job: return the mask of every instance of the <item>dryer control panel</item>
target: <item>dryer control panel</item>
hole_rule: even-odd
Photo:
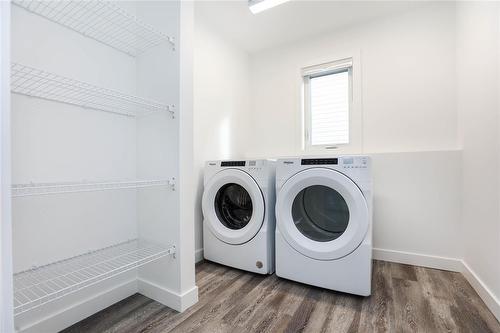
[[[369,158],[365,156],[347,156],[341,158],[341,162],[344,169],[366,169],[368,166]]]
[[[301,165],[337,165],[338,163],[338,158],[308,158],[304,159],[301,159]]]
[[[360,187],[367,188],[371,186],[371,160],[369,156],[365,155],[347,155],[343,156],[325,156],[297,157],[279,159],[277,163],[277,186],[278,188],[292,176],[302,170],[314,168],[329,168],[340,172],[346,175],[357,183]],[[366,186],[361,184],[367,184]]]
[[[300,161],[300,165],[305,166],[327,165],[334,166],[340,166],[345,169],[349,169],[353,168],[357,169],[362,168],[367,168],[369,159],[367,156],[344,156],[336,158],[302,158]],[[290,163],[293,164],[293,162]]]

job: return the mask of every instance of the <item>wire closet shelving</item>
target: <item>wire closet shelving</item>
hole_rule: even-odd
[[[175,254],[175,246],[168,247],[137,239],[128,241],[50,264],[14,274],[14,311],[16,316],[85,288],[164,257]]]
[[[173,114],[173,106],[163,104],[159,102],[127,94],[114,90],[103,88],[80,81],[50,73],[42,70],[12,62],[11,67],[11,91],[14,93],[78,106],[112,113],[135,117],[136,116],[145,115],[157,112],[169,112]]]
[[[152,262],[171,255],[175,257],[176,249],[175,245],[162,245],[138,239],[128,241],[88,252],[80,255],[14,274],[14,314],[18,316],[49,303]],[[118,6],[111,2],[99,0],[67,1],[12,0],[13,4],[71,30],[126,54],[135,57],[163,43],[169,43],[175,50],[175,42],[174,38],[141,21]],[[13,93],[131,117],[166,112],[174,116],[174,106],[95,85],[17,63],[11,63],[11,89]],[[170,179],[129,180],[98,182],[72,182],[13,184],[11,189],[13,197],[19,197],[97,191],[167,186],[175,190],[175,178]]]
[[[175,188],[175,178],[170,179],[148,180],[135,180],[106,182],[74,182],[70,183],[66,182],[58,183],[38,183],[16,184],[12,184],[12,197],[19,197],[58,194],[84,192],[126,189],[134,189],[150,187],[165,186],[169,186],[173,191]]]
[[[26,0],[12,0],[14,4],[49,20],[95,40],[127,54],[131,56],[136,56],[166,41],[175,47],[174,38],[141,21],[118,6],[110,2],[98,0],[84,1],[48,1]]]

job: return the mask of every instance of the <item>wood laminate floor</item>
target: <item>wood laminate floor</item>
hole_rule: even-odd
[[[130,297],[70,327],[62,332],[117,332],[124,333],[147,332],[475,332],[500,332],[500,324],[460,273],[450,272],[378,261],[374,261],[372,297],[364,298],[309,286],[278,278],[274,275],[266,277],[207,262],[197,265],[196,276],[199,293],[199,302],[182,314],[176,312],[139,294]]]

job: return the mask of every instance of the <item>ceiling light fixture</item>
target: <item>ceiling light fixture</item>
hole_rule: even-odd
[[[248,0],[248,4],[250,11],[254,14],[256,14],[284,3],[289,1],[291,0]]]

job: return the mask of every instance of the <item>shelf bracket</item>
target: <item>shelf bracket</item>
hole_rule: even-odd
[[[176,247],[177,246],[173,245],[167,250],[167,255],[172,255],[173,258],[176,259]]]
[[[174,37],[168,36],[167,39],[170,44],[171,44],[173,52],[174,51],[176,50],[175,39]]]
[[[167,108],[168,112],[170,112],[170,114],[173,120],[174,118],[175,120],[175,105],[171,104],[172,105],[168,105]]]
[[[168,179],[168,184],[173,192],[174,190],[175,192],[176,182],[175,177],[170,177],[172,178]]]

